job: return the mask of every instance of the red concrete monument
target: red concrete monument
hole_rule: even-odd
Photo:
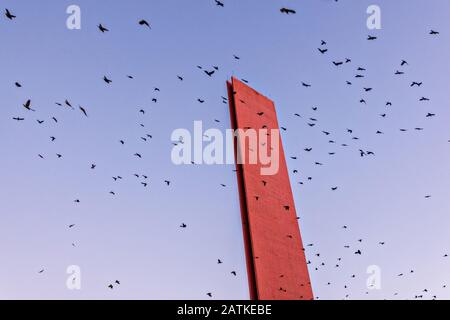
[[[255,164],[236,164],[247,263],[247,269],[251,300],[313,300],[313,294],[297,218],[283,147],[280,138],[278,150],[271,150],[279,153],[279,165],[277,173],[272,175],[262,175],[261,169],[264,165],[259,161]],[[233,129],[253,130],[268,129],[270,136],[271,129],[279,129],[274,103],[237,79],[233,78],[227,83],[231,118]],[[249,145],[243,140],[236,139],[235,149],[247,154],[256,150],[249,150]]]

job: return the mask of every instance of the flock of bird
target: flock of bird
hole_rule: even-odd
[[[304,245],[307,256],[310,272],[318,271],[330,265],[319,252],[314,252],[314,243]],[[369,157],[375,157],[375,151],[357,147],[348,143],[340,143],[331,137],[333,136],[330,130],[319,130],[326,137],[330,145],[337,146],[350,150],[362,158]],[[39,110],[33,104],[32,99],[26,99],[21,106],[25,111],[25,115],[16,116],[11,119],[18,122],[23,122],[32,118],[40,125],[44,125],[47,120],[39,118]],[[87,107],[75,104],[67,99],[62,102],[55,102],[58,107],[76,110],[84,117],[89,118],[89,111]],[[399,56],[398,68],[392,71],[392,77],[405,77],[407,70],[410,66],[408,60]],[[358,86],[358,80],[367,77],[367,71],[365,67],[359,65],[355,70],[354,78],[346,81],[346,86]],[[344,248],[351,251],[355,257],[365,254],[363,244],[365,239],[358,239],[354,244],[345,244]],[[313,128],[319,128],[319,121],[317,117],[313,116],[306,117],[296,112],[293,116],[304,121],[306,126]],[[314,53],[325,57],[330,55],[331,50],[326,40],[320,40]],[[352,59],[348,57],[343,60],[330,58],[330,68],[341,68],[352,63]],[[416,79],[406,80],[414,95],[423,85],[423,81]],[[220,70],[219,66],[212,66],[210,70],[200,66],[196,67],[208,77],[212,77]],[[420,299],[426,297],[435,299],[439,298],[432,293],[430,289],[425,289],[411,298]],[[148,176],[144,174],[134,174],[135,177],[144,188],[148,186]],[[12,9],[5,9],[4,16],[12,22],[18,18]],[[294,9],[284,7],[279,10],[282,15],[293,16],[298,12]],[[421,103],[428,105],[432,98],[422,94],[417,94],[417,100]],[[98,32],[103,33],[113,32],[105,23],[97,24]],[[151,24],[146,19],[139,19],[137,25],[152,30]],[[355,135],[353,128],[347,128],[346,133],[350,136],[352,141],[358,142],[360,138]],[[412,130],[419,132],[426,129],[417,125],[411,129],[407,128],[399,128],[400,133]],[[301,87],[307,90],[314,86],[309,81],[304,80],[300,82]],[[331,265],[335,268],[342,268],[343,258],[339,257]],[[397,277],[405,277],[416,272],[413,269],[398,273]],[[105,286],[111,290],[121,285],[119,279]],[[106,75],[102,79],[106,86],[112,85],[114,79]],[[435,112],[430,111],[423,114],[425,119],[437,117]],[[363,94],[368,94],[374,90],[372,86],[362,87]],[[216,7],[223,8],[227,4],[223,1],[214,0]],[[19,90],[24,90],[24,87],[20,81],[16,81],[12,84]],[[152,140],[153,135],[149,133],[139,138],[144,141]],[[305,176],[305,180],[297,182],[301,185],[313,180],[313,176]],[[368,34],[367,41],[376,42],[379,37]],[[368,105],[368,97],[362,97],[358,102],[362,105]],[[435,30],[429,30],[429,36],[437,37],[441,34]],[[188,223],[180,222],[179,226],[181,230],[189,228]],[[161,184],[170,187],[172,182],[166,178]],[[183,75],[173,75],[179,81],[186,81]],[[111,177],[115,181],[121,181],[124,177],[118,175]],[[94,161],[89,166],[89,170],[94,170],[98,167]],[[339,191],[339,186],[330,186],[331,192]],[[377,246],[383,247],[387,245],[381,238]],[[126,145],[126,139],[117,140],[119,145]],[[48,120],[58,124],[58,119],[53,116]],[[235,61],[241,61],[240,55],[232,55]],[[373,134],[380,135],[385,134],[381,128]],[[304,152],[309,153],[313,151],[312,147],[304,148]],[[83,200],[78,198],[73,200],[75,204],[80,204]],[[139,151],[133,154],[137,158],[143,158]],[[51,136],[49,141],[53,142],[57,140],[57,136]],[[315,166],[323,166],[324,162],[316,161]],[[201,104],[205,103],[204,99],[198,97],[197,101]],[[386,101],[386,107],[390,107],[394,104],[390,101]],[[382,118],[388,117],[388,112],[378,115]],[[46,159],[47,155],[38,154],[39,159]],[[222,103],[227,104],[227,97],[221,97]],[[69,224],[68,229],[76,228],[76,224]],[[296,161],[300,156],[296,155],[289,158]],[[207,292],[206,296],[213,298],[213,292]],[[317,114],[319,108],[313,107],[312,112]],[[237,271],[230,271],[231,276],[237,276]],[[64,156],[58,152],[56,156],[59,160]],[[112,190],[108,193],[112,196],[116,196],[116,192]],[[336,152],[328,152],[329,157],[335,156]],[[133,75],[126,75],[127,79],[134,80]],[[223,264],[223,259],[218,259],[216,264]],[[344,231],[348,230],[350,226],[341,226]],[[295,169],[292,173],[296,176],[300,172]],[[154,93],[159,92],[160,88],[154,87]],[[152,103],[158,103],[158,98],[153,98]],[[142,109],[138,112],[144,115],[146,111]],[[281,127],[282,131],[287,132],[287,127]],[[346,284],[343,289],[346,290],[351,286]],[[356,275],[352,274],[349,279],[355,279]],[[350,298],[350,294],[346,293],[344,298]],[[432,195],[424,195],[428,200]],[[44,273],[45,269],[41,269],[38,273]],[[332,280],[326,284],[331,287]],[[222,182],[220,187],[227,187]],[[446,253],[442,258],[447,258]],[[398,297],[398,292],[393,294]],[[241,80],[248,83],[246,79]],[[221,121],[215,119],[216,123]],[[447,287],[443,283],[443,288]]]

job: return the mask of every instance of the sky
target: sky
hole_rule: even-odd
[[[202,120],[204,128],[230,129],[229,110],[220,97],[227,95],[225,82],[232,76],[248,80],[251,86],[275,101],[280,125],[287,129],[282,135],[301,230],[307,256],[314,294],[319,299],[415,299],[450,298],[449,247],[450,134],[449,25],[450,3],[446,0],[377,0],[313,0],[293,1],[224,0],[224,7],[218,7],[213,0],[45,1],[0,0],[0,10],[9,9],[17,18],[12,21],[0,16],[0,171],[2,182],[0,189],[0,299],[206,299],[209,291],[215,299],[249,299],[236,178],[232,165],[175,166],[171,160],[171,132],[182,127],[192,131],[195,120]],[[75,4],[81,8],[81,30],[68,30],[66,7]],[[366,9],[373,4],[381,8],[382,29],[368,30]],[[67,289],[67,267],[74,265],[81,269],[81,290]],[[369,290],[366,283],[368,266],[378,266],[381,271],[381,289]],[[295,15],[280,14],[281,6],[297,10]],[[68,99],[76,110],[55,105]],[[196,66],[209,70],[220,67],[211,78]],[[336,68],[331,62],[348,59],[352,61]],[[318,51],[322,40],[327,41],[325,55]],[[34,112],[21,107],[30,98]],[[111,31],[102,34],[96,26],[100,23]],[[151,24],[151,29],[138,25],[143,18]],[[362,158],[358,149],[376,153]],[[89,112],[87,119],[78,109],[79,104]],[[420,87],[409,87],[413,81],[424,82]],[[377,41],[367,41],[367,35],[377,36]],[[431,29],[441,32],[438,36],[429,35]],[[113,81],[109,86],[102,79],[106,76]],[[430,102],[419,102],[420,97],[430,98]],[[107,286],[119,280],[112,290]],[[399,66],[403,58],[409,65]],[[406,74],[393,75],[397,69]],[[358,72],[366,77],[356,79]]]

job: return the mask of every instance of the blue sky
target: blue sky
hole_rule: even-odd
[[[0,137],[1,206],[0,225],[0,298],[117,299],[204,299],[209,291],[218,299],[248,299],[248,295],[236,179],[232,166],[174,166],[171,161],[171,133],[178,128],[192,129],[194,120],[202,120],[204,127],[229,129],[228,106],[220,98],[226,95],[225,81],[232,76],[247,79],[253,87],[275,101],[280,124],[288,129],[282,135],[286,155],[299,158],[288,163],[304,244],[315,244],[307,250],[315,296],[321,299],[413,298],[427,288],[424,298],[450,298],[448,269],[450,262],[443,256],[449,253],[450,130],[448,120],[450,55],[448,14],[450,5],[446,0],[382,1],[288,1],[224,0],[225,8],[216,7],[213,0],[91,1],[45,1],[1,0],[0,9],[8,8],[18,17],[13,21],[0,17]],[[366,268],[371,265],[381,266],[383,290],[366,292]],[[70,265],[81,266],[82,290],[73,291],[66,289],[66,268]],[[81,6],[82,30],[66,29],[66,8],[73,3]],[[367,30],[367,6],[378,3],[382,11],[382,30]],[[89,117],[54,104],[65,100],[88,109]],[[196,65],[209,69],[218,65],[219,71],[210,79]],[[297,15],[283,16],[278,10],[284,6],[296,9]],[[37,112],[29,112],[20,106],[30,98]],[[151,31],[136,24],[140,18],[151,22]],[[365,67],[365,79],[354,79],[358,67]],[[318,52],[321,40],[327,41],[328,52],[323,55]],[[375,157],[360,157],[358,149],[374,151]],[[348,58],[353,61],[338,68],[331,63]],[[111,30],[103,35],[96,29],[99,22]],[[117,278],[122,284],[111,290],[106,287]],[[409,88],[412,81],[423,81],[421,88]],[[114,81],[109,87],[101,80],[105,75]],[[309,118],[318,119],[316,127],[308,127]],[[432,99],[427,104],[418,101],[423,95]],[[139,138],[147,134],[154,136],[146,143]],[[368,34],[377,35],[377,41],[366,41]],[[148,186],[144,189],[142,175],[148,175]],[[438,36],[429,36],[430,29],[441,31]],[[396,77],[393,72],[402,69],[406,75]],[[23,122],[12,121],[12,117],[25,117]],[[301,86],[302,81],[313,85],[308,89]],[[363,87],[373,87],[373,92],[365,93]],[[115,182],[111,177],[122,176],[123,180]],[[400,67],[402,58],[410,65]],[[437,117],[425,118],[430,111]],[[321,130],[332,132],[327,138]],[[139,151],[143,159],[132,156]],[[352,254],[360,248],[362,256]],[[358,103],[363,97],[368,105]],[[23,88],[14,87],[17,80]]]

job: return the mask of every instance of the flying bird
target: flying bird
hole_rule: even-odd
[[[280,11],[282,13],[284,13],[288,15],[291,14],[296,14],[296,11],[292,9],[286,8],[281,8]]]
[[[308,88],[312,86],[313,85],[308,84],[304,82],[302,82],[302,86]]]
[[[139,21],[139,25],[144,26],[145,26],[151,29],[150,24],[145,20],[143,19]]]
[[[24,108],[30,111],[35,111],[35,110],[31,108],[31,100],[27,100],[23,106]]]
[[[216,5],[220,7],[224,7],[224,3],[218,0],[215,0]]]
[[[5,16],[10,20],[12,20],[16,18],[16,16],[12,14],[9,10],[10,9],[5,9]]]
[[[101,24],[100,25],[99,23],[98,28],[102,33],[103,33],[110,31],[106,28]]]
[[[81,106],[79,106],[80,111],[87,117],[88,117],[87,111],[85,110],[86,109]]]

